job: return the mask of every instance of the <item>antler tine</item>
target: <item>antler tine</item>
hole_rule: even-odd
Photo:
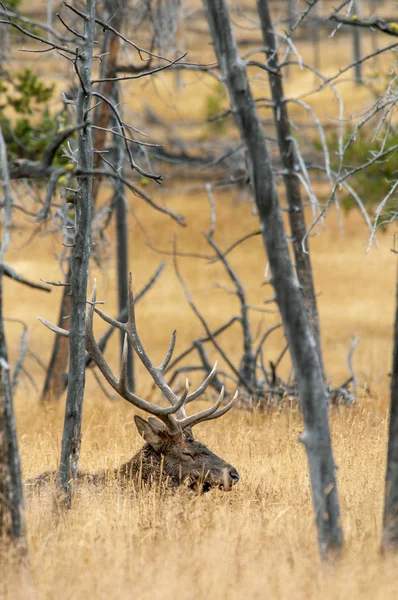
[[[65,337],[69,337],[69,331],[59,327],[55,325],[49,321],[43,318],[39,317],[37,319],[49,329],[55,333],[61,335]]]
[[[218,361],[216,361],[212,369],[209,374],[198,388],[194,392],[189,395],[186,402],[187,404],[194,400],[204,393],[210,383],[214,377],[216,373],[217,369]]]
[[[119,387],[120,391],[124,391],[128,389],[127,386],[127,382],[128,360],[128,341],[127,334],[125,334],[123,342],[123,347],[122,352],[120,372]]]
[[[87,320],[90,319],[91,321],[91,329],[93,323],[94,311],[106,322],[111,325],[123,331],[126,331],[126,325],[111,317],[95,306],[97,288],[96,279],[94,279],[94,283],[93,290],[92,294],[87,313]]]
[[[133,333],[136,333],[135,310],[134,302],[134,298],[132,284],[132,274],[130,271],[129,275],[128,284],[128,323]]]
[[[129,315],[127,324],[123,325],[123,329],[127,334],[130,342],[142,363],[150,374],[156,384],[174,409],[170,414],[178,411],[182,406],[180,399],[167,384],[164,379],[164,375],[163,370],[171,358],[174,349],[176,337],[176,332],[173,332],[169,348],[164,359],[158,368],[152,362],[142,344],[136,326],[134,301],[132,285],[132,276],[130,272],[128,285],[129,309]]]
[[[222,416],[228,412],[231,409],[239,395],[239,391],[237,390],[234,395],[232,399],[221,409],[217,411],[208,417],[204,419],[201,419],[201,422],[218,418]]]
[[[181,429],[185,429],[187,427],[192,427],[200,422],[202,422],[220,417],[231,409],[235,401],[238,396],[238,391],[236,391],[232,399],[226,406],[219,410],[218,409],[224,397],[224,386],[223,386],[219,397],[215,404],[211,407],[207,409],[189,417],[180,422]]]
[[[123,331],[126,331],[126,324],[124,323],[119,322],[118,320],[113,318],[109,316],[101,310],[94,305],[93,308],[93,312],[95,311],[102,319],[110,325],[111,325]]]
[[[119,395],[138,408],[161,419],[172,432],[179,430],[180,428],[177,420],[172,417],[183,405],[185,402],[187,394],[183,394],[173,406],[163,408],[143,399],[128,390],[126,386],[126,368],[128,344],[126,335],[123,348],[120,380],[117,379],[105,359],[95,339],[93,331],[93,319],[95,307],[96,295],[96,282],[94,282],[94,286],[87,314],[86,325],[86,348],[92,359],[98,367],[105,378],[111,386]]]
[[[90,302],[88,306],[86,318],[86,349],[89,354],[108,382],[117,392],[118,390],[118,380],[105,360],[103,355],[95,339],[93,329],[93,322],[97,288],[95,278],[94,280],[94,284]]]
[[[176,336],[177,332],[175,329],[172,334],[172,335],[169,347],[164,359],[163,360],[157,369],[163,373],[167,367],[170,361],[174,351],[176,340]]]
[[[177,419],[179,416],[183,419],[186,418],[185,405],[187,400],[189,389],[189,381],[190,380],[186,379],[185,387],[183,392],[181,396],[178,401],[178,404],[181,403],[181,406],[180,406],[177,414],[176,415]],[[180,421],[181,419],[179,419],[179,423]]]
[[[218,409],[224,397],[224,386],[223,386],[220,394],[217,400],[214,405],[209,408],[199,412],[191,416],[185,418],[180,421],[180,425],[183,430],[187,427],[191,427],[199,422],[204,419],[214,414]]]

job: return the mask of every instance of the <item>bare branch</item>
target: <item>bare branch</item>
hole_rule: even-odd
[[[109,78],[93,79],[92,82],[94,84],[98,83],[116,81],[133,80],[148,76],[154,75],[154,74],[165,70],[171,67],[186,56],[186,52],[184,54],[178,57],[169,63],[163,66],[158,67],[151,70],[146,71],[133,75],[128,75],[116,77]]]
[[[14,280],[27,286],[32,288],[37,289],[48,292],[51,292],[51,288],[31,281],[18,274],[13,268],[3,262],[1,265],[0,263],[0,268],[5,275]]]
[[[375,17],[367,19],[360,18],[356,15],[349,17],[344,17],[334,13],[328,19],[342,24],[363,28],[367,28],[373,30],[377,29],[389,35],[396,37],[398,36],[398,24],[395,19],[387,19]]]

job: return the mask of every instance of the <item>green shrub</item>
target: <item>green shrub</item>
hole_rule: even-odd
[[[0,123],[8,149],[10,160],[21,158],[39,161],[44,150],[61,125],[65,125],[66,114],[54,115],[50,112],[49,104],[53,97],[54,85],[47,86],[38,76],[29,69],[25,69],[14,74],[7,73],[0,85]],[[64,164],[65,160],[61,158],[61,151],[59,151],[54,164]],[[6,108],[14,110],[15,116],[6,113]]]
[[[380,203],[390,191],[397,178],[397,164],[398,150],[393,150],[381,159],[372,163],[364,169],[360,169],[347,181],[359,196],[370,213],[375,213]],[[373,139],[374,132],[363,127],[356,135],[356,139],[349,145],[344,154],[343,167],[343,173],[352,169],[366,164],[381,151],[386,152],[396,146],[398,147],[398,133],[392,131],[388,136],[382,150],[382,133],[378,139]],[[380,216],[380,222],[387,221],[393,213],[398,212],[398,191],[389,198]],[[332,168],[336,171],[339,163],[337,155],[338,147],[337,134],[329,136],[328,144],[331,156]],[[357,205],[355,199],[346,191],[341,200],[342,206],[348,211]],[[352,131],[344,135],[343,146],[347,144],[353,133]]]

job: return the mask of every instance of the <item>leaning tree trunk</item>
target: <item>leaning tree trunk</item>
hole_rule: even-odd
[[[391,388],[391,400],[389,430],[387,465],[385,491],[385,500],[383,524],[382,548],[385,550],[391,549],[398,550],[398,272],[397,270],[396,293],[396,307],[393,358]]]
[[[58,495],[66,508],[70,507],[72,499],[72,484],[76,476],[81,442],[81,431],[82,411],[85,383],[85,329],[87,285],[91,239],[92,189],[92,176],[84,173],[93,171],[93,145],[90,122],[86,127],[80,130],[78,136],[78,190],[75,207],[75,233],[71,261],[71,278],[70,285],[71,299],[70,322],[70,354],[68,387],[60,464],[57,482]],[[87,0],[86,11],[87,16],[84,20],[85,43],[80,54],[79,66],[80,72],[80,85],[77,101],[77,123],[83,123],[89,119],[92,95],[92,60],[95,24],[96,0]]]
[[[283,176],[288,206],[288,211],[292,237],[296,271],[313,336],[315,340],[322,372],[325,378],[322,354],[319,319],[310,256],[308,252],[304,252],[302,242],[306,233],[306,227],[303,203],[301,197],[300,182],[297,176],[298,165],[284,93],[282,72],[279,66],[276,40],[267,0],[257,0],[257,6],[267,59],[268,73],[273,101],[274,119],[278,139],[279,151],[283,167]]]
[[[212,39],[223,78],[228,88],[234,118],[247,151],[250,175],[261,225],[263,239],[272,273],[272,281],[290,349],[304,417],[305,429],[302,439],[307,452],[320,552],[325,558],[329,550],[341,548],[343,542],[337,486],[328,420],[327,395],[315,342],[310,328],[299,285],[291,261],[269,155],[254,99],[249,84],[244,63],[240,58],[225,0],[204,0],[206,16],[209,23]]]

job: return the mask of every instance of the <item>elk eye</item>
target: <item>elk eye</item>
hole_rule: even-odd
[[[192,459],[194,459],[194,455],[191,452],[187,451],[183,451],[182,453],[183,455]]]

